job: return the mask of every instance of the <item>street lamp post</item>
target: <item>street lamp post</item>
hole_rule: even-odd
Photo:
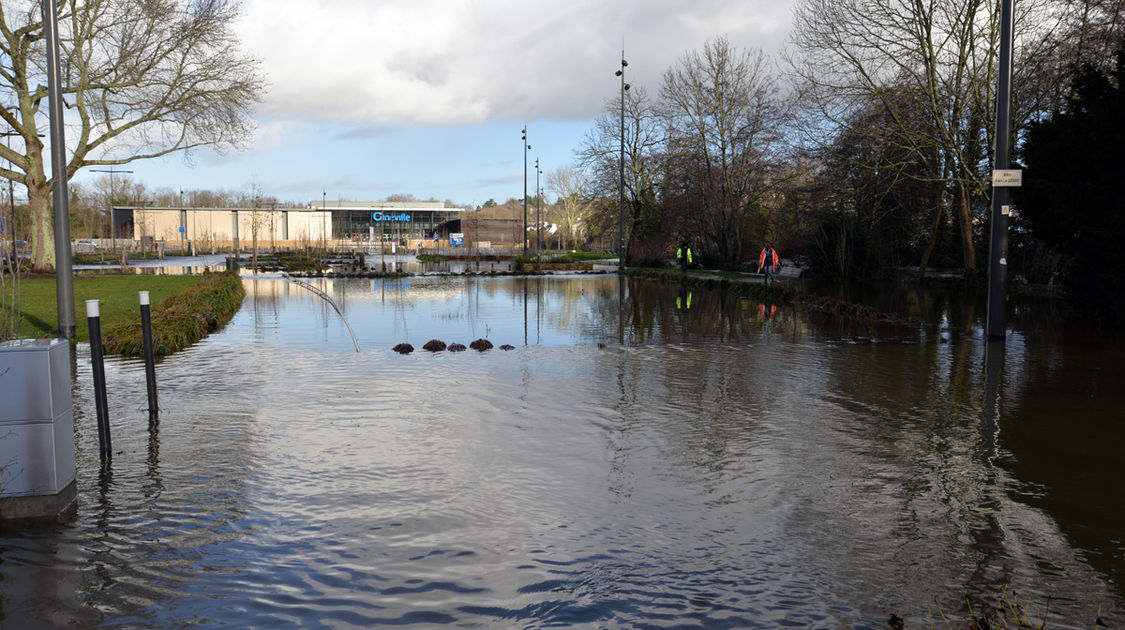
[[[16,239],[15,214],[14,207],[14,183],[13,179],[8,179],[9,197],[9,207],[7,217],[7,221],[10,227],[11,241],[11,262],[14,268],[17,258],[17,252],[15,243]],[[11,136],[22,135],[18,131],[14,130],[4,131],[5,142],[10,150],[10,144],[9,140]],[[9,161],[9,168],[13,167],[11,161]]]
[[[11,253],[13,266],[16,260],[17,251],[15,242],[17,234],[14,205],[14,179],[8,179],[9,197],[9,202],[8,221],[11,238]],[[5,136],[5,145],[10,151],[10,137],[22,137],[23,133],[17,130],[14,126],[13,128],[0,134]],[[11,160],[7,160],[10,171],[14,166]],[[45,137],[45,135],[37,132],[37,137]]]
[[[527,130],[525,125],[522,130],[522,142],[524,153],[524,179],[523,202],[523,227],[522,244],[523,254],[526,258],[528,252],[527,225],[527,151],[532,147],[527,142]]]
[[[186,211],[183,204],[183,191],[181,187],[179,191],[180,217],[181,221],[180,231],[181,237],[181,249],[186,251],[187,249],[186,245],[187,239],[187,228]],[[194,229],[192,232],[192,236],[194,236]]]
[[[327,250],[327,233],[325,213],[326,211],[326,191],[322,190],[322,249]]]
[[[537,156],[535,164],[536,174],[537,216],[536,224],[537,232],[537,256],[542,257],[542,232],[541,209],[542,203],[540,185],[540,175],[542,172],[539,167],[539,157]]]
[[[1009,204],[1007,187],[994,182],[991,212],[990,255],[986,325],[987,339],[1004,340],[1006,332],[1006,307],[1007,265]],[[1001,0],[1001,24],[998,85],[997,84],[994,170],[1005,170],[1010,168],[1011,107],[1011,87],[1013,48],[1013,13],[1012,0]]]
[[[52,172],[53,183],[52,194],[54,222],[56,293],[58,329],[61,336],[68,339],[76,337],[72,256],[70,239],[68,183],[61,74],[59,55],[57,5],[56,0],[45,0],[42,5],[46,39],[46,55]]]
[[[614,73],[621,78],[620,105],[620,143],[619,172],[619,240],[618,244],[619,264],[619,270],[624,269],[625,249],[623,232],[624,218],[624,140],[625,136],[624,117],[625,93],[630,89],[630,85],[625,82],[624,69],[629,65],[624,56],[624,52],[622,49],[621,68]]]

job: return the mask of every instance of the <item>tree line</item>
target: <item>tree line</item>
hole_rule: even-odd
[[[543,211],[563,247],[616,244],[619,183],[623,184],[627,264],[661,264],[679,241],[687,241],[708,266],[735,269],[754,262],[761,247],[770,242],[786,255],[803,258],[818,275],[842,278],[873,277],[903,269],[958,268],[972,282],[982,277],[986,258],[1000,11],[997,0],[797,0],[789,46],[778,56],[736,47],[720,36],[682,54],[655,86],[636,85],[609,101],[575,156],[575,165],[547,175],[546,188],[557,196]],[[226,0],[150,3],[137,12],[135,0],[93,0],[61,4],[62,91],[68,112],[68,179],[82,168],[122,166],[132,161],[205,147],[236,150],[252,131],[252,109],[268,85],[255,59],[240,50],[233,29],[239,7]],[[1113,57],[1125,38],[1125,0],[1021,0],[1016,3],[1013,125],[1014,167],[1023,163],[1036,136],[1031,130],[1082,108],[1075,82],[1097,75],[1118,86]],[[0,148],[0,176],[27,186],[26,218],[34,269],[53,267],[53,238],[40,123],[46,98],[41,2],[12,0],[0,8],[0,116],[12,136]],[[1048,282],[1067,277],[1077,261],[1062,245],[1095,231],[1080,222],[1106,209],[1087,208],[1074,223],[1020,217],[1019,208],[1036,200],[1018,194],[1009,261],[1015,281]],[[75,234],[97,236],[112,204],[147,201],[164,206],[244,206],[270,202],[260,195],[144,190],[140,184],[122,177],[97,190],[76,186],[71,196]],[[509,199],[504,205],[513,215],[521,204]],[[1109,196],[1110,209],[1122,216],[1119,203]],[[1089,165],[1090,152],[1074,159]]]
[[[665,72],[654,96],[642,85],[624,92],[624,189],[628,264],[659,264],[678,241],[687,240],[708,265],[733,269],[755,260],[761,247],[770,242],[787,255],[800,256],[821,276],[844,278],[871,277],[911,267],[921,274],[929,267],[959,268],[971,282],[986,274],[1000,3],[986,0],[942,0],[926,4],[907,0],[799,0],[788,48],[776,58],[734,46],[722,36],[686,53]],[[1022,0],[1016,4],[1013,135],[1016,165],[1024,158],[1029,129],[1066,110],[1074,79],[1084,71],[1110,73],[1125,32],[1125,14],[1121,0]],[[611,98],[576,156],[576,164],[590,180],[593,232],[617,232],[622,102]],[[1018,281],[1049,282],[1059,274],[1058,254],[1029,222],[1016,220],[1011,258]]]

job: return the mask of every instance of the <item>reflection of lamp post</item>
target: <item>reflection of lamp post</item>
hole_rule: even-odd
[[[524,213],[522,242],[523,254],[526,258],[528,249],[527,228],[527,151],[532,147],[527,142],[527,131],[526,124],[522,130],[522,144],[524,148],[524,182],[523,209]]]
[[[115,249],[116,245],[115,240],[116,236],[112,218],[113,207],[115,194],[115,182],[114,175],[117,173],[134,173],[130,170],[117,170],[111,165],[109,169],[91,169],[90,172],[108,173],[110,178],[110,192],[108,216],[108,221],[109,231],[111,238],[111,249]]]
[[[619,261],[619,269],[623,268],[624,264],[625,253],[623,231],[624,197],[624,115],[625,93],[631,86],[625,82],[624,69],[628,64],[624,57],[624,53],[622,49],[621,67],[614,75],[621,77],[620,130],[620,160],[619,165],[620,169],[619,190],[619,241],[618,245]]]

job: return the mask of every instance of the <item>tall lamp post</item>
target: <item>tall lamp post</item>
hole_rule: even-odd
[[[542,233],[541,206],[540,175],[542,172],[539,167],[539,157],[537,156],[535,164],[536,173],[537,217],[536,221],[537,235],[537,256],[542,257]]]
[[[527,142],[527,130],[525,125],[521,131],[523,137],[521,137],[524,153],[524,183],[523,206],[523,229],[522,242],[523,254],[526,258],[528,252],[527,223],[527,151],[532,148]]]
[[[8,217],[7,222],[9,226],[9,230],[11,242],[11,253],[13,266],[16,260],[17,252],[16,244],[17,232],[15,219],[14,200],[14,179],[8,179],[9,196]],[[17,130],[13,128],[0,134],[5,137],[5,145],[10,151],[10,137],[22,137],[23,133]],[[13,167],[11,160],[6,160],[9,166],[10,171]],[[37,132],[37,137],[45,137],[45,135]]]
[[[326,191],[322,189],[322,248],[327,252],[327,232],[325,212],[326,212]]]
[[[71,243],[65,134],[61,77],[59,56],[57,8],[56,0],[43,0],[42,7],[45,30],[52,173],[52,181],[56,274],[56,293],[58,328],[60,335],[68,339],[76,337]]]
[[[9,204],[7,216],[7,221],[10,230],[12,265],[14,266],[17,259],[16,240],[15,214],[14,207],[14,183],[13,179],[8,179],[9,197]],[[9,138],[13,136],[23,135],[15,129],[3,132],[6,145],[10,148]],[[9,161],[9,169],[13,164]]]
[[[183,191],[180,187],[178,200],[179,200],[181,224],[180,228],[181,240],[181,249],[186,251],[187,231],[187,222],[186,217],[187,217],[183,202]],[[194,229],[191,234],[194,238]]]
[[[619,178],[619,240],[618,244],[619,264],[619,270],[624,269],[625,249],[623,231],[624,219],[624,139],[625,135],[624,122],[625,93],[630,89],[630,85],[625,82],[624,69],[629,65],[624,56],[624,52],[622,49],[621,68],[614,73],[621,78],[620,105],[620,139]]]
[[[113,223],[113,207],[115,195],[115,174],[120,173],[133,173],[133,170],[120,170],[116,169],[111,165],[109,169],[90,169],[90,172],[108,173],[110,178],[110,195],[108,213],[108,230],[111,237],[111,249],[116,249],[116,235]]]
[[[999,74],[997,86],[995,144],[990,240],[990,258],[986,328],[987,338],[993,340],[1005,339],[1006,319],[1006,290],[1009,206],[1007,187],[1013,185],[1007,181],[998,182],[998,171],[1004,171],[1010,168],[1009,148],[1011,133],[1011,118],[1010,114],[1013,47],[1013,13],[1012,0],[1002,0],[999,66]]]

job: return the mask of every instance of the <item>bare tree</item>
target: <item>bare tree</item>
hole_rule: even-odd
[[[131,0],[88,0],[82,3],[64,2],[59,16],[61,89],[74,134],[66,138],[73,151],[64,174],[68,179],[84,166],[116,165],[205,146],[224,148],[238,147],[251,133],[250,110],[265,86],[255,60],[240,53],[233,29],[238,5],[228,0],[168,0],[156,3]],[[5,0],[0,9],[0,101],[0,118],[23,137],[24,152],[0,146],[0,153],[13,167],[0,169],[0,176],[26,184],[33,218],[31,233],[32,266],[40,270],[54,267],[54,247],[48,203],[53,181],[44,170],[44,144],[37,135],[46,113],[41,109],[47,95],[43,40],[45,35],[40,2],[33,0]]]
[[[689,52],[665,73],[661,94],[663,111],[668,121],[668,158],[671,172],[682,178],[671,186],[691,195],[690,205],[700,208],[690,218],[697,239],[712,238],[717,257],[730,264],[738,264],[745,257],[750,234],[763,231],[765,224],[763,206],[769,191],[769,174],[781,137],[782,108],[777,94],[777,83],[764,52],[734,49],[724,36],[705,44],[702,50]]]
[[[985,212],[988,191],[988,148],[992,146],[997,44],[999,36],[999,5],[989,0],[945,0],[938,2],[917,2],[913,0],[800,0],[794,12],[793,42],[798,55],[790,61],[801,81],[804,103],[814,105],[823,122],[819,128],[847,129],[852,121],[866,119],[853,114],[876,103],[884,110],[884,125],[876,131],[888,142],[914,153],[914,160],[927,164],[928,168],[910,170],[911,175],[936,183],[941,191],[932,213],[930,244],[920,261],[923,271],[932,251],[943,214],[958,222],[964,269],[975,268],[974,224]],[[1061,17],[1050,6],[1058,0],[1022,1],[1016,18],[1018,49],[1025,60],[1051,53],[1050,32]],[[1016,84],[1030,85],[1029,64],[1017,64]],[[1036,94],[1016,87],[1022,99],[1016,106],[1026,111]]]
[[[252,245],[252,264],[256,269],[258,262],[258,243],[260,234],[271,225],[271,212],[263,207],[271,201],[263,198],[260,184],[252,181],[250,196],[247,200],[251,210],[250,217],[250,225]]]
[[[551,173],[546,174],[546,187],[557,195],[554,214],[563,231],[561,235],[562,242],[561,247],[565,250],[570,242],[577,248],[577,229],[586,219],[591,206],[590,202],[584,197],[590,184],[584,172],[571,167],[562,167]]]
[[[624,191],[626,199],[626,256],[630,263],[636,262],[636,242],[662,233],[660,209],[656,202],[656,191],[660,180],[662,153],[665,137],[664,122],[642,86],[634,86],[625,93],[624,114]],[[592,195],[619,200],[621,137],[621,99],[617,97],[606,102],[605,112],[595,121],[595,126],[576,153],[578,164],[587,174]],[[606,203],[591,205],[588,219],[598,223],[598,232],[617,231],[619,203]]]

